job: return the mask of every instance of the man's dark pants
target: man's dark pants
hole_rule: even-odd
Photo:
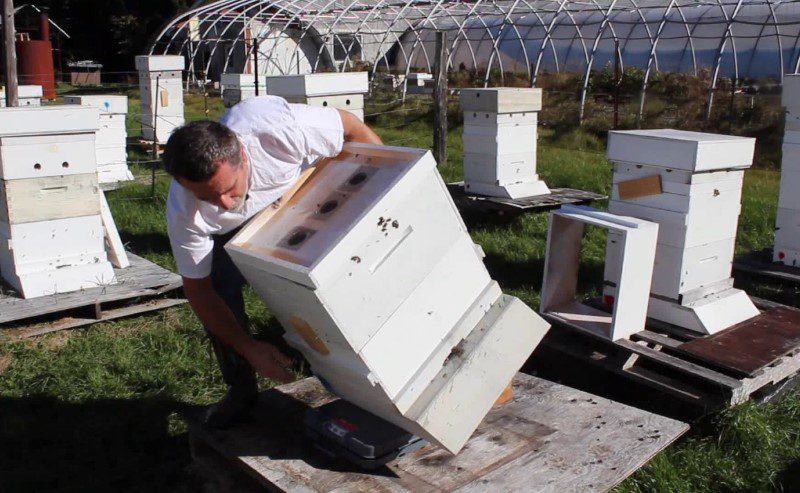
[[[224,245],[238,232],[238,228],[226,234],[212,236],[214,241],[211,279],[214,290],[231,310],[242,328],[249,333],[249,326],[244,304],[243,290],[246,280],[224,249]],[[224,379],[229,388],[232,397],[246,399],[254,397],[257,392],[257,383],[255,374],[249,363],[229,346],[222,343],[205,328],[212,345]]]

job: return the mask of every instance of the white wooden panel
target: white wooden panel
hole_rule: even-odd
[[[266,89],[266,94],[285,97],[290,96],[316,96],[340,94],[346,94],[367,93],[369,89],[367,72],[344,72],[340,73],[321,73],[298,75],[289,75],[269,76],[264,78]]]
[[[800,171],[800,144],[783,143],[782,148],[782,158],[781,171]]]
[[[800,210],[800,171],[792,171],[782,170],[781,173],[780,188],[778,206],[779,208]]]
[[[785,245],[776,242],[773,251],[773,261],[786,265],[796,267],[800,267],[800,249],[799,249],[793,245]]]
[[[255,84],[255,74],[224,73],[220,77],[220,85],[225,89],[229,89],[254,88]],[[263,87],[263,75],[259,81],[261,86]]]
[[[356,110],[364,108],[364,98],[363,94],[344,94],[342,95],[310,96],[289,96],[285,98],[289,103],[297,103],[320,107],[330,107],[347,110]]]
[[[13,258],[12,263],[21,264],[38,262],[78,256],[82,254],[96,254],[103,251],[103,226],[99,215],[17,224],[0,223],[0,238],[5,248]]]
[[[684,249],[667,245],[657,245],[656,256],[651,292],[663,296],[676,300],[680,294],[726,279],[730,277],[735,246],[735,238],[730,238],[705,245]]]
[[[607,154],[609,160],[629,163],[642,164],[693,171],[708,171],[720,169],[747,168],[751,166],[754,151],[755,139],[751,138],[668,129],[650,130],[610,131]]]
[[[612,179],[613,183],[657,175],[661,176],[662,183],[700,184],[707,183],[713,183],[734,180],[744,181],[743,180],[745,170],[724,170],[696,173],[689,171],[676,169],[637,164],[625,163],[614,163]]]
[[[100,214],[100,206],[98,178],[96,173],[59,177],[37,178],[7,181],[0,181],[0,220],[12,224],[42,221]]]
[[[69,134],[89,132],[95,132],[99,127],[99,114],[97,109],[73,105],[5,108],[0,109],[0,137],[30,135],[37,136],[49,134]]]
[[[82,289],[95,288],[101,286],[110,285],[116,282],[113,268],[110,263],[101,261],[93,264],[64,267],[56,269],[20,275],[11,274],[7,277],[4,271],[3,278],[25,298],[31,298],[69,292]]]
[[[464,111],[464,125],[479,126],[488,126],[492,127],[503,126],[534,125],[538,125],[538,113],[534,111],[517,113],[500,113],[469,111]]]
[[[135,178],[125,163],[117,163],[115,164],[105,165],[99,168],[98,169],[98,178],[100,184],[115,183],[123,181],[131,181]]]
[[[127,114],[128,110],[128,100],[127,96],[121,95],[114,95],[107,94],[103,95],[69,95],[64,97],[64,104],[74,104],[98,108],[101,115],[116,114]]]
[[[784,107],[800,107],[800,77],[796,74],[786,74],[783,79],[782,86],[782,93],[781,102]]]
[[[497,184],[481,182],[465,182],[465,190],[472,194],[515,199],[543,195],[550,194],[549,188],[544,181],[540,180],[534,181],[522,181],[514,183],[510,182],[502,184]]]
[[[138,71],[144,72],[170,71],[174,70],[183,71],[186,65],[185,57],[178,55],[142,55],[135,58],[135,66]]]
[[[536,156],[533,152],[510,155],[502,155],[495,158],[491,156],[474,154],[464,154],[464,179],[466,183],[481,182],[499,184],[513,183],[523,181],[538,181],[536,170]]]
[[[693,216],[708,216],[711,211],[722,211],[737,210],[741,202],[742,188],[741,182],[733,181],[710,183],[694,185],[681,185],[670,183],[663,183],[664,193],[633,198],[624,200],[620,199],[617,185],[613,185],[612,192],[612,200],[624,203],[684,213]]]
[[[500,87],[502,88],[466,89],[461,89],[459,98],[461,109],[465,111],[475,111],[501,113],[516,113],[536,111],[540,111],[542,107],[542,90],[537,88],[520,88]]]
[[[108,147],[104,148],[97,148],[96,151],[97,160],[99,165],[111,163],[118,163],[120,162],[125,163],[127,159],[126,149],[123,147]]]
[[[683,213],[631,204],[613,200],[609,202],[608,210],[613,213],[621,215],[634,217],[654,222],[659,223],[658,243],[679,247],[693,247],[735,237],[737,233],[738,219],[740,212],[740,206],[722,210],[715,210],[713,214],[700,215],[691,220]]]
[[[495,156],[505,154],[514,154],[530,152],[535,152],[537,143],[537,132],[535,126],[504,127],[497,128],[477,126],[465,126],[462,136],[463,140],[463,148],[465,153]]]
[[[0,138],[0,179],[10,180],[67,175],[74,175],[92,173],[96,171],[96,160],[94,154],[94,136],[91,132],[82,134],[54,135],[35,137]]]

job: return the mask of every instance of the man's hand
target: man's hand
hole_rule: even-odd
[[[291,359],[282,353],[274,345],[261,341],[253,341],[247,348],[244,355],[255,371],[259,374],[263,376],[282,383],[286,383],[296,380],[295,375],[289,371],[288,367],[291,363]]]

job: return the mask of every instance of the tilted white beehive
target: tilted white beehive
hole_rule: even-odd
[[[314,371],[337,395],[403,428],[428,439],[454,453],[460,449],[550,326],[518,299],[503,295],[484,267],[481,250],[471,240],[428,151],[347,143],[343,154],[329,162],[271,218],[254,220],[226,246],[235,263],[285,328],[287,341],[305,355]]]
[[[800,192],[800,135],[800,75],[785,75],[783,83],[782,102],[786,109],[785,131],[782,150],[781,179],[776,226],[775,243],[773,251],[773,261],[800,268]]]
[[[114,272],[106,257],[95,151],[95,133],[99,125],[97,109],[70,105],[60,106],[8,108],[0,109],[0,275],[24,297],[28,298],[105,285],[114,282]]]
[[[127,165],[126,143],[127,139],[126,119],[128,111],[128,96],[116,95],[78,95],[64,97],[65,104],[74,104],[97,108],[99,112],[99,128],[96,134],[96,154],[99,180],[100,184],[107,184],[133,180],[133,176]]]
[[[265,77],[266,94],[284,97],[289,103],[299,103],[322,107],[331,107],[348,111],[357,116],[360,120],[364,121],[364,96],[369,90],[367,72],[344,72],[340,73],[317,73],[313,74],[273,76]]]
[[[182,73],[185,67],[185,60],[183,56],[173,55],[145,55],[136,57],[136,67],[139,73],[139,82],[142,105],[142,137],[146,140],[154,140],[158,142],[166,142],[174,129],[184,124],[184,110]]]
[[[609,132],[608,156],[614,165],[612,198],[609,203],[609,212],[639,218],[659,223],[658,240],[648,313],[650,317],[704,333],[713,333],[759,314],[746,293],[733,287],[731,272],[740,209],[744,170],[752,165],[755,139],[668,129]],[[613,302],[616,290],[612,273],[619,268],[610,258],[606,265],[606,299]]]
[[[484,195],[512,198],[519,198],[547,194],[551,191],[538,176],[536,159],[538,113],[541,109],[541,89],[529,88],[491,88],[487,89],[461,89],[460,102],[464,115],[463,143],[464,147],[464,185],[467,192]]]

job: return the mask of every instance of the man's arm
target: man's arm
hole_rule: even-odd
[[[285,368],[291,363],[290,359],[281,353],[271,344],[253,339],[240,325],[232,312],[225,302],[218,296],[212,285],[210,277],[195,279],[183,277],[184,292],[194,311],[211,334],[243,356],[253,367],[255,371],[264,376],[280,382],[288,382],[295,379],[292,373]]]
[[[348,111],[339,109],[339,112],[342,120],[344,131],[344,140],[347,142],[358,142],[378,145],[382,145],[383,143],[379,136],[373,130],[354,115]]]

